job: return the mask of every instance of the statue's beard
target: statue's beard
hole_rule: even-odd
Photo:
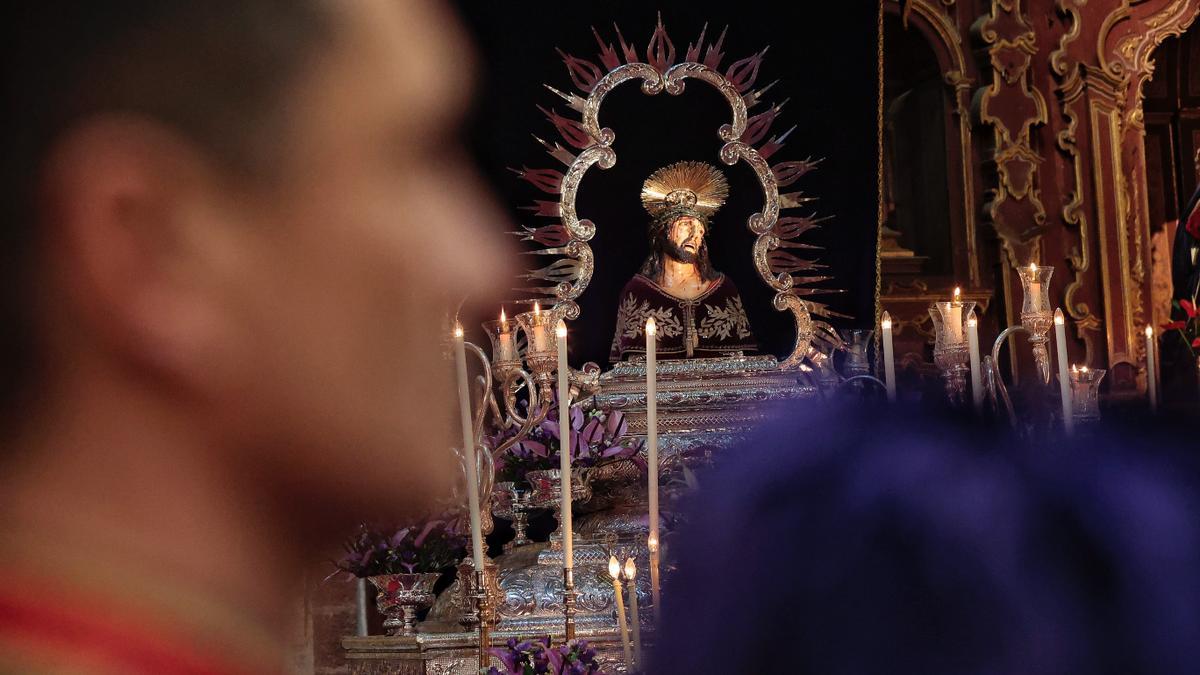
[[[696,264],[700,259],[700,251],[703,251],[703,245],[699,251],[693,252],[688,250],[668,239],[664,241],[663,252],[667,257],[679,262],[687,264]]]

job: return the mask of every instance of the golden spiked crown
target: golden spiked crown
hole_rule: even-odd
[[[657,170],[644,182],[641,197],[644,207],[657,222],[669,215],[691,215],[706,221],[721,208],[729,194],[728,182],[720,170],[709,164],[697,161],[680,161]]]

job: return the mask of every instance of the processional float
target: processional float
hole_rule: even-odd
[[[509,304],[529,309],[483,325],[490,351],[465,341],[461,350],[479,370],[464,428],[474,452],[463,453],[465,466],[472,467],[485,530],[492,515],[512,521],[516,535],[495,560],[466,559],[453,587],[440,594],[425,620],[399,635],[346,638],[343,643],[355,672],[473,673],[493,662],[484,648],[516,637],[588,638],[605,672],[632,672],[641,653],[651,647],[660,606],[660,577],[670,572],[670,530],[658,528],[659,489],[665,510],[692,481],[690,469],[744,439],[766,414],[764,404],[822,397],[853,381],[874,380],[867,354],[872,331],[838,332],[823,319],[835,314],[812,296],[837,291],[812,286],[829,279],[802,252],[817,248],[803,239],[824,220],[810,208],[814,198],[790,187],[818,165],[811,159],[770,163],[791,133],[771,134],[783,107],[764,98],[775,82],[755,89],[766,49],[723,67],[725,34],[706,42],[707,26],[677,63],[675,46],[660,20],[643,54],[616,29],[619,50],[593,30],[600,50],[595,61],[560,52],[577,94],[547,85],[570,112],[542,109],[562,138],[553,142],[536,139],[559,165],[515,173],[542,193],[528,211],[540,222],[513,233],[535,249],[528,252],[551,263],[528,272],[522,297]],[[728,106],[729,120],[714,131],[722,144],[716,157],[725,165],[747,164],[760,185],[763,207],[745,221],[754,238],[749,254],[760,278],[773,294],[773,308],[791,315],[796,335],[791,352],[782,358],[733,352],[714,357],[656,360],[654,321],[648,327],[647,355],[620,361],[606,371],[595,363],[568,365],[564,347],[597,264],[590,242],[600,226],[576,212],[578,189],[591,173],[616,167],[615,132],[601,125],[600,116],[609,92],[635,81],[645,96],[679,96],[689,84],[713,89]],[[495,463],[547,421],[552,402],[558,404],[560,431],[571,423],[566,399],[583,411],[624,415],[624,435],[640,454],[594,465],[530,472],[525,483],[493,481]],[[555,511],[560,527],[547,542],[531,542],[526,533],[527,516],[538,509]],[[842,374],[833,367],[835,351],[844,351]],[[697,200],[683,188],[672,199]]]

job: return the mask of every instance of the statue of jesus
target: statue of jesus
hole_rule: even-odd
[[[739,352],[754,352],[757,348],[740,295],[733,282],[711,267],[706,238],[714,215],[728,195],[728,183],[718,169],[704,162],[684,161],[659,169],[644,182],[641,201],[652,218],[649,231],[650,253],[642,268],[622,289],[615,333],[610,356],[614,362],[645,353],[645,322],[652,316],[657,324],[658,345],[657,354],[664,358],[716,357]]]

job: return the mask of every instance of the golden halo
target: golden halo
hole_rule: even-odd
[[[708,163],[696,161],[680,161],[657,170],[644,182],[641,198],[644,207],[655,219],[671,210],[685,210],[707,218],[716,213],[724,203],[729,193],[728,183],[721,171]]]

